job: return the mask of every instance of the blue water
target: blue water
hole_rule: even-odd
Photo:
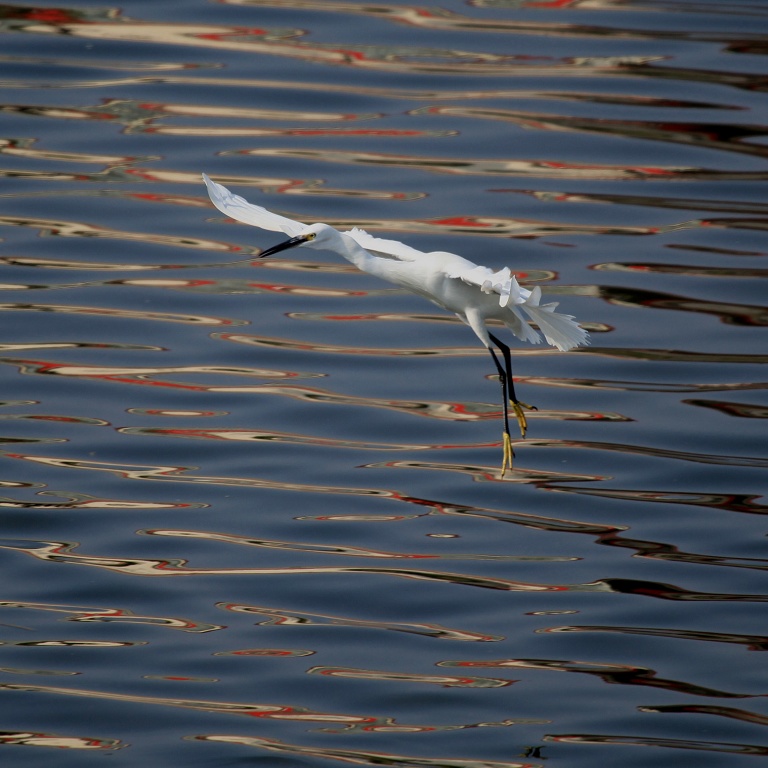
[[[385,765],[453,768],[694,766],[728,768],[768,754],[766,572],[766,239],[768,2],[499,1],[421,5],[285,0],[129,2],[120,5],[0,5],[0,314],[1,438],[0,758],[3,766],[174,765]],[[201,171],[257,204],[299,220],[363,229],[426,250],[449,250],[498,270],[508,265],[527,287],[539,286],[591,332],[592,345],[568,353],[518,343],[512,351],[518,396],[533,405],[527,439],[515,438],[515,468],[501,477],[501,402],[493,362],[468,328],[423,300],[359,272],[333,255],[303,250],[257,259],[280,236],[233,223],[210,206]]]

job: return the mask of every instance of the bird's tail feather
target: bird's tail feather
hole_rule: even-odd
[[[494,276],[501,276],[504,280],[491,288],[500,294],[500,306],[509,308],[515,316],[508,324],[510,330],[522,340],[532,343],[539,343],[541,339],[538,333],[527,324],[525,316],[531,319],[538,327],[545,337],[548,343],[562,351],[566,351],[577,346],[589,344],[588,333],[577,324],[572,316],[555,312],[558,303],[541,304],[541,289],[537,286],[530,290],[521,288],[516,279],[507,269]]]
[[[533,293],[528,300],[518,305],[539,328],[544,335],[548,343],[562,351],[566,351],[572,348],[589,343],[588,333],[577,324],[572,316],[559,313],[554,311],[558,304],[554,303],[542,305],[535,301]]]

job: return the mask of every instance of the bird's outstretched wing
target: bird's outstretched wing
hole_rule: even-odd
[[[361,247],[376,255],[401,261],[415,261],[424,256],[423,252],[406,245],[398,241],[383,239],[374,237],[362,229],[354,228],[343,233],[354,239]]]
[[[271,212],[262,207],[249,203],[243,198],[230,192],[227,188],[211,180],[204,172],[202,176],[207,188],[211,200],[217,209],[226,215],[243,223],[269,230],[283,232],[291,237],[298,235],[305,229],[305,225],[300,222],[295,221]]]
[[[558,303],[541,304],[541,289],[537,286],[531,290],[521,287],[508,267],[495,272],[486,267],[478,266],[469,269],[458,270],[448,276],[459,279],[468,284],[478,286],[484,294],[498,294],[500,307],[509,309],[518,322],[511,320],[506,325],[522,340],[532,343],[539,343],[541,339],[538,333],[528,325],[525,315],[536,324],[544,335],[548,343],[563,351],[589,343],[588,333],[577,324],[572,316],[556,312]]]

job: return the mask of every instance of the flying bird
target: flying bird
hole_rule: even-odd
[[[343,233],[323,223],[306,225],[253,205],[203,174],[210,198],[218,210],[235,220],[264,229],[285,233],[289,239],[261,252],[260,257],[267,257],[294,247],[304,247],[335,252],[365,272],[402,287],[455,314],[470,327],[491,355],[501,381],[503,414],[503,454],[501,477],[512,467],[513,450],[509,428],[509,405],[513,411],[524,439],[527,429],[525,410],[537,410],[534,406],[521,402],[516,396],[512,374],[510,348],[486,328],[486,320],[499,320],[520,340],[535,344],[541,343],[541,333],[548,343],[562,351],[590,343],[587,332],[578,325],[572,316],[555,312],[558,303],[541,304],[541,288],[526,289],[520,286],[508,267],[495,271],[448,252],[422,252],[397,241],[377,238],[356,227]],[[539,331],[529,326],[528,319],[535,323]],[[500,351],[503,359],[502,365],[494,347]]]

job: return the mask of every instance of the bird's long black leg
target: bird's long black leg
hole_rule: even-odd
[[[511,355],[509,347],[492,334],[489,333],[489,337],[494,344],[501,350],[504,358],[507,383],[507,390],[509,398],[520,428],[522,437],[525,437],[527,429],[527,419],[523,409],[537,410],[535,406],[532,406],[522,402],[517,399],[514,387],[514,381],[511,368]]]
[[[503,459],[501,471],[501,477],[503,478],[507,468],[512,469],[512,461],[514,454],[512,447],[508,418],[508,404],[509,400],[508,391],[508,375],[502,367],[493,348],[489,347],[488,348],[498,372],[502,390],[503,419],[504,423],[503,442]]]

